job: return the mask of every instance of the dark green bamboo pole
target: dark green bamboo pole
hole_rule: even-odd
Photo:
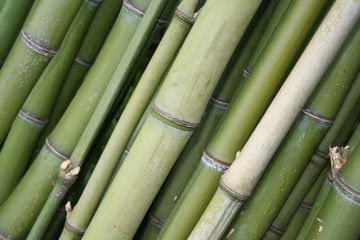
[[[243,207],[244,213],[237,216],[229,228],[235,230],[229,239],[234,239],[240,237],[258,239],[262,238],[271,224],[304,170],[308,162],[328,130],[332,125],[338,111],[347,94],[357,73],[360,62],[360,23],[343,47],[324,76],[322,81],[309,99],[298,118],[292,127],[265,171],[252,194]],[[319,150],[313,159],[314,163],[310,165],[305,173],[303,181],[299,188],[309,188],[313,183],[320,172],[327,162],[326,158],[321,159],[321,154],[326,155],[328,147],[335,137],[338,129],[319,148]],[[343,117],[337,129],[341,128],[344,122],[358,100],[358,91],[355,91],[355,95],[351,105],[348,109],[348,114]],[[284,231],[284,223],[280,222],[274,224],[273,228],[279,232]],[[301,190],[301,195],[291,200],[300,203],[307,191]],[[296,209],[292,207],[298,205],[291,202],[292,212]],[[286,213],[291,209],[287,209]]]
[[[329,163],[328,153],[328,148],[334,141],[337,135],[346,122],[350,117],[360,98],[360,78],[357,78],[351,87],[334,121],[334,123],[325,136],[312,157],[296,184],[291,193],[277,214],[270,228],[270,232],[272,230],[278,234],[279,239],[281,235],[281,232],[285,232],[287,225],[298,206],[317,178],[324,167]],[[354,29],[354,33],[358,34],[357,38],[355,37],[357,44],[357,48],[348,48],[348,50],[342,53],[342,58],[348,60],[342,62],[340,66],[338,61],[337,66],[332,72],[341,73],[340,69],[346,69],[346,72],[350,75],[337,74],[336,78],[351,79],[355,75],[360,64],[354,66],[352,72],[351,67],[351,63],[355,62],[360,63],[360,54],[356,54],[360,51],[360,23],[358,29]],[[349,55],[354,52],[355,59]],[[295,171],[300,171],[297,167]],[[282,164],[283,167],[288,165]],[[278,206],[282,206],[281,202]],[[272,209],[280,209],[278,207]],[[293,158],[288,158],[288,161]],[[316,144],[313,141],[312,144]]]
[[[66,32],[81,4],[82,0],[68,1],[64,4],[60,1],[53,0],[49,1],[42,0],[36,3],[36,9],[30,13],[13,48],[0,72],[0,143],[2,143],[13,121],[31,90],[50,60],[56,53]]]
[[[329,171],[326,179],[315,201],[314,205],[306,219],[297,237],[297,240],[301,240],[305,239],[306,236],[312,226],[312,225],[315,220],[317,215],[321,209],[323,204],[325,201],[329,193],[332,188],[332,183],[333,179],[331,172]],[[352,153],[352,150],[356,148],[360,142],[360,129],[358,126],[356,130],[353,134],[347,145],[350,146],[350,157]]]
[[[183,1],[179,7],[167,31],[154,55],[139,82],[124,111],[104,152],[100,158],[100,161],[83,194],[71,215],[67,220],[67,226],[76,226],[76,228],[85,229],[87,226],[102,194],[120,155],[134,128],[158,84],[164,74],[176,51],[178,49],[190,28],[193,21],[191,16],[194,14],[195,7],[198,1],[190,0],[192,1]],[[62,239],[65,239],[65,236],[70,234],[71,229],[65,228],[62,234]],[[102,187],[99,186],[99,182],[103,182]]]
[[[97,11],[93,21],[90,26],[88,31],[70,70],[64,85],[58,98],[48,124],[45,128],[42,134],[36,149],[39,151],[45,142],[46,138],[51,132],[63,114],[70,102],[88,70],[94,63],[95,59],[111,29],[119,13],[123,1],[105,0],[103,2]]]
[[[0,67],[4,63],[9,52],[16,39],[30,9],[33,4],[34,0],[13,0],[11,1],[5,1],[7,2],[2,1],[1,7],[0,18]]]
[[[13,124],[1,150],[0,157],[0,205],[2,204],[15,187],[21,178],[27,166],[35,145],[44,127],[47,123],[58,95],[62,87],[72,63],[78,49],[91,22],[92,18],[96,11],[99,1],[89,1],[84,3],[65,37],[58,53],[49,64],[28,97]]]
[[[328,168],[324,168],[316,181],[299,206],[296,212],[289,223],[285,232],[281,237],[282,240],[293,240],[298,233],[305,219],[312,207],[314,203],[314,201],[320,190],[326,178],[328,170]],[[268,231],[267,235],[268,234],[273,234],[273,232]],[[264,239],[269,239],[265,237]]]
[[[1,0],[0,3],[0,12],[3,7],[6,1],[7,0]]]
[[[133,146],[98,209],[84,236],[84,239],[93,239],[113,237],[131,239],[170,169],[192,132],[200,120],[208,100],[225,66],[258,6],[260,1],[245,2],[239,1],[230,1],[226,4],[210,0],[204,6],[173,65],[152,106],[151,114],[147,118],[137,137]],[[116,201],[112,201],[111,197],[115,197]],[[123,190],[118,192],[119,187]],[[133,214],[135,210],[137,214]]]
[[[219,188],[188,239],[218,239],[224,231],[244,201],[252,192],[263,171],[293,123],[300,110],[330,64],[353,27],[358,21],[360,6],[360,2],[336,2],[332,7],[328,14],[306,48],[277,95],[260,122],[243,148],[227,171],[221,178]],[[336,20],[338,24],[329,28],[329,24]],[[231,238],[236,230],[228,237]],[[339,16],[339,9],[341,13]]]
[[[31,226],[52,188],[53,181],[56,181],[58,169],[62,161],[69,158],[78,141],[98,102],[129,43],[144,13],[137,9],[145,9],[150,2],[146,0],[136,0],[123,3],[123,8],[115,25],[95,63],[72,102],[54,130],[48,138],[45,145],[34,162],[8,199],[0,209],[0,231],[10,234],[9,232],[20,232],[19,221],[23,222],[26,217],[26,230]],[[135,4],[140,7],[135,8]],[[26,195],[26,200],[22,197]],[[35,190],[32,186],[36,186]],[[17,226],[16,230],[13,226]]]
[[[194,174],[167,220],[157,239],[181,238],[185,238],[189,235],[217,188],[219,178],[223,173],[232,161],[236,153],[245,143],[281,83],[296,54],[311,28],[326,1],[298,1],[293,4],[289,12],[285,13],[284,19],[273,34],[267,46],[258,60],[259,64],[254,68],[243,87],[235,96],[230,104],[230,108],[225,115],[208,145],[205,150],[202,160]],[[313,15],[308,14],[309,9],[313,11]],[[296,32],[294,27],[296,25]]]
[[[357,146],[346,163],[340,170],[332,169],[333,177],[333,186],[328,195],[325,201],[305,239],[325,239],[329,240],[336,239],[358,239],[360,233],[360,229],[357,224],[360,220],[360,210],[358,189],[360,189],[360,180],[358,172],[360,164],[360,147]]]

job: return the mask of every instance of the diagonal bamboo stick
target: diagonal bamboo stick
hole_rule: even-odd
[[[226,173],[222,176],[219,187],[213,198],[189,238],[190,239],[216,239],[221,236],[242,204],[250,195],[267,164],[280,144],[300,110],[326,70],[347,36],[360,17],[360,2],[352,1],[343,1],[339,0],[334,4],[297,63],[284,84],[240,153]]]

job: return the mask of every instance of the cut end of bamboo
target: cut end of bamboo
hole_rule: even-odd
[[[66,160],[64,161],[63,161],[60,167],[63,171],[64,170],[70,165],[70,160]]]
[[[80,167],[79,166],[75,168],[70,171],[71,174],[75,176],[76,175],[78,175],[80,171]]]

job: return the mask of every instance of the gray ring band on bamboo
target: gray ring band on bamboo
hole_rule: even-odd
[[[67,160],[70,158],[68,157],[63,154],[53,146],[52,145],[48,137],[47,137],[45,142],[47,147],[56,155],[61,158],[65,160]]]
[[[317,154],[327,159],[331,159],[330,158],[329,154],[327,154],[317,149],[315,152]]]
[[[191,25],[193,25],[195,21],[195,19],[193,17],[189,16],[178,8],[177,8],[175,12],[176,15],[181,19],[187,23]]]
[[[217,98],[212,96],[209,101],[210,104],[218,108],[225,109],[228,107],[229,103],[229,102],[221,100]]]
[[[277,228],[271,225],[269,228],[269,230],[270,230],[280,235],[283,235],[284,233],[284,231]]]
[[[28,47],[36,52],[48,57],[53,57],[58,51],[58,49],[54,48],[49,48],[40,43],[39,43],[28,35],[25,31],[24,28],[21,32],[21,38],[22,40]]]
[[[212,156],[205,150],[204,149],[203,154],[201,160],[208,166],[220,172],[225,172],[228,168],[229,166],[225,164],[222,163],[218,160]]]
[[[65,228],[74,233],[78,235],[84,235],[84,234],[86,230],[84,230],[74,226],[71,224],[66,220],[65,223]]]
[[[332,124],[335,122],[332,120],[330,120],[322,117],[313,112],[309,109],[306,108],[302,108],[301,111],[305,114],[315,119],[328,124]]]
[[[228,193],[237,199],[241,201],[243,201],[247,200],[249,196],[245,196],[241,195],[238,193],[234,191],[223,182],[222,177],[220,180],[220,187]]]
[[[141,16],[141,17],[145,15],[145,12],[137,7],[126,0],[123,0],[123,5],[126,9],[135,13]],[[162,19],[158,19],[157,22],[161,24],[165,24],[167,21]]]
[[[165,222],[165,221],[157,217],[150,214],[148,214],[148,218],[150,223],[156,227],[160,229],[161,229]]]
[[[85,0],[85,2],[86,2],[95,6],[101,5],[100,4],[104,1],[102,0]]]
[[[83,66],[87,68],[93,67],[92,66],[93,64],[88,63],[83,60],[78,56],[74,59],[74,61]]]
[[[303,201],[300,205],[300,207],[307,209],[312,209],[313,205],[314,204]]]
[[[71,184],[75,182],[76,180],[76,176],[70,177],[72,178],[69,178],[59,172],[58,177],[61,181],[67,184]]]
[[[345,182],[340,176],[339,177],[337,171],[334,175],[334,180],[335,180],[334,182],[338,185],[345,191],[352,196],[359,200],[360,200],[360,193],[359,193],[354,190],[347,184]]]
[[[177,119],[172,117],[168,114],[163,111],[154,104],[152,104],[151,109],[157,114],[161,117],[175,124],[175,129],[177,125],[178,126],[186,128],[189,132],[189,130],[192,131],[199,126],[199,123],[193,123],[180,120]],[[185,129],[178,128],[178,129],[183,130]],[[159,118],[158,120],[160,120]]]
[[[243,69],[243,76],[246,78],[248,78],[251,72],[250,68],[247,66]]]
[[[12,240],[12,238],[11,237],[6,235],[2,232],[0,230],[0,239],[5,240]]]
[[[330,179],[328,180],[333,181],[333,176],[331,172],[331,170],[327,172],[327,179]]]
[[[27,112],[22,109],[21,109],[18,114],[19,117],[24,118],[38,124],[42,125],[46,125],[48,123],[48,119],[41,119],[31,115],[31,114]]]

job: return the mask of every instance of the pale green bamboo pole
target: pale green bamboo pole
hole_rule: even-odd
[[[201,158],[202,153],[213,132],[224,113],[229,103],[237,88],[241,87],[246,79],[241,79],[243,70],[247,62],[255,48],[261,34],[266,27],[277,0],[269,2],[263,2],[243,36],[250,35],[245,42],[242,39],[236,49],[241,53],[234,53],[232,57],[233,63],[229,62],[211,98],[201,125],[194,133],[177,160],[152,204],[148,214],[147,221],[140,227],[136,237],[138,239],[155,239],[160,230],[161,226],[164,222],[169,214],[180,194],[184,188]]]
[[[0,12],[3,7],[6,1],[7,0],[0,0]]]
[[[36,149],[40,151],[45,142],[46,138],[51,132],[65,111],[85,75],[93,64],[95,59],[111,29],[119,13],[123,1],[115,0],[104,0],[104,1],[99,8],[96,13],[83,42],[79,50],[67,77],[67,78],[59,96],[49,121],[42,134]]]
[[[281,237],[282,240],[293,240],[298,233],[307,215],[311,209],[313,205],[314,201],[320,190],[324,182],[327,175],[328,169],[329,168],[324,168],[323,170],[316,181],[299,206],[296,213],[295,213],[288,226],[285,232]],[[273,234],[270,230],[267,234]],[[265,236],[264,240],[269,238],[267,238]]]
[[[225,66],[258,6],[260,1],[245,2],[241,1],[228,1],[226,5],[222,2],[209,0],[204,6],[186,40],[154,102],[151,112],[140,131],[130,152],[114,180],[89,226],[83,239],[115,238],[128,239],[132,237],[175,160],[201,118],[205,107]],[[119,187],[123,191],[118,191]],[[115,201],[111,201],[113,196]]]
[[[360,146],[358,145],[353,151],[345,165],[341,167],[336,165],[335,166],[340,168],[340,170],[333,165],[331,170],[333,178],[333,185],[314,222],[305,239],[321,239],[331,240],[340,239],[358,239],[360,235],[360,228],[357,226],[360,219],[360,213],[359,196],[358,192],[360,180],[358,175],[360,160]]]
[[[171,60],[187,34],[193,22],[192,16],[198,0],[192,0],[188,1],[184,1],[180,4],[170,25],[139,82],[126,107],[105,149],[93,174],[78,203],[70,216],[67,220],[67,226],[75,226],[80,229],[86,229],[87,226],[102,194],[116,164],[120,154],[121,154],[137,123],[157,86],[169,65]],[[70,229],[65,228],[62,234],[62,240],[69,234]],[[104,182],[101,188],[98,182]]]
[[[334,142],[335,138],[355,110],[360,97],[360,78],[357,78],[351,87],[349,92],[336,117],[333,124],[318,147],[289,196],[279,211],[270,228],[270,231],[273,231],[278,234],[279,239],[281,235],[281,232],[285,232],[288,223],[306,194],[310,189],[313,184],[322,170],[329,162],[328,154],[329,154],[328,148]],[[346,69],[345,75],[341,73],[339,78],[344,79],[350,79],[350,75],[355,75],[357,72],[360,65],[351,68],[352,63],[360,63],[360,50],[360,24],[358,24],[358,28],[354,29],[354,32],[359,36],[354,38],[357,44],[357,48],[348,48],[349,50],[341,52],[343,59],[347,59],[341,65],[337,64],[338,67],[332,68],[338,77],[339,69]],[[280,195],[290,191],[288,185],[283,185],[281,193],[277,194],[275,189],[276,199],[281,199]],[[287,170],[287,165],[284,163],[282,166],[284,175]],[[267,195],[263,201],[270,202],[270,201]],[[279,208],[279,206],[272,208],[276,213]],[[286,161],[289,162],[294,157],[287,157]],[[358,56],[358,59],[353,59],[350,54],[351,52],[354,57]],[[277,204],[284,201],[278,200],[272,202],[277,202]],[[264,178],[264,182],[269,182],[269,179]],[[315,145],[313,137],[310,141]],[[306,155],[304,150],[301,155],[302,156]],[[267,184],[259,185],[257,187],[265,186]],[[271,167],[276,169],[274,166],[274,161]],[[297,166],[297,172],[301,171]],[[286,154],[290,154],[289,149]],[[300,162],[301,157],[296,162]],[[318,114],[323,116],[326,114]],[[268,173],[269,175],[270,168],[269,167]],[[286,182],[289,184],[290,180]],[[294,173],[293,176],[298,174]]]
[[[323,204],[325,201],[329,193],[332,188],[332,182],[333,180],[331,172],[329,171],[326,179],[315,201],[314,205],[306,219],[296,239],[301,240],[305,239],[305,238],[309,231],[312,226],[312,225],[315,220],[317,215],[321,209]],[[356,148],[359,144],[360,142],[360,127],[357,127],[351,138],[347,144],[350,148],[350,152],[349,154],[351,157],[352,151],[352,150]]]
[[[43,129],[47,123],[58,95],[62,87],[77,51],[83,39],[87,29],[97,9],[99,2],[90,0],[81,7],[78,14],[65,37],[58,53],[49,64],[33,89],[23,106],[13,124],[1,150],[0,157],[0,206],[15,187],[21,178],[27,166],[35,145]]]
[[[36,9],[30,13],[25,23],[21,32],[0,72],[0,143],[2,143],[13,121],[31,90],[48,63],[55,54],[67,30],[79,8],[82,0],[66,1],[66,4],[59,0],[46,1],[42,0],[36,3]]]
[[[219,188],[190,236],[189,239],[218,239],[223,233],[242,204],[244,200],[248,198],[269,161],[289,129],[300,110],[328,67],[347,36],[359,18],[360,14],[360,2],[348,1],[336,1],[328,14],[301,56],[282,87],[242,150],[238,155],[236,159],[221,179]],[[331,24],[336,21],[336,25]]]
[[[62,161],[69,158],[78,141],[98,102],[129,43],[143,15],[143,10],[138,9],[146,9],[149,3],[149,0],[135,0],[124,2],[122,9],[117,21],[112,30],[95,63],[75,97],[57,126],[48,138],[45,145],[34,162],[20,182],[4,204],[0,209],[0,231],[12,235],[16,233],[20,235],[27,231],[37,216],[48,195],[51,191],[53,186],[53,181],[56,181],[58,169]],[[19,225],[24,222],[24,219],[27,219],[25,228],[20,228]],[[32,186],[37,186],[34,190]],[[24,199],[25,194],[28,198]]]
[[[246,81],[242,89],[238,91],[230,104],[229,108],[208,145],[205,150],[197,169],[181,195],[160,233],[158,239],[186,238],[190,234],[217,188],[220,177],[231,163],[238,150],[242,148],[275,94],[287,73],[290,66],[302,44],[303,44],[313,25],[327,1],[294,1],[282,19],[287,19],[280,22],[259,59],[257,64]],[[313,10],[312,14],[309,14],[309,9]]]
[[[1,44],[0,45],[0,69],[10,51],[23,24],[30,9],[33,4],[34,0],[12,0],[10,1],[2,1],[0,5],[1,12],[0,13],[0,40]]]

